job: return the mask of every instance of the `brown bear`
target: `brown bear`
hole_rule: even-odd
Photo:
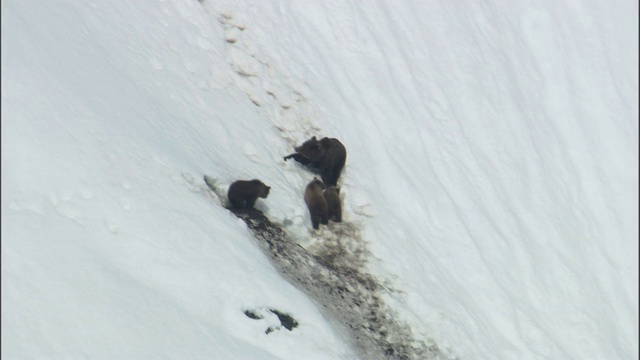
[[[285,161],[291,158],[315,171],[319,172],[321,178],[325,185],[329,186],[336,185],[340,175],[341,171],[345,164],[346,160],[346,149],[340,141],[334,138],[324,138],[318,141],[315,136],[306,141],[301,145],[294,148],[296,152],[283,158]]]
[[[306,186],[304,197],[306,203],[309,210],[312,223],[314,229],[318,229],[320,223],[324,224],[328,224],[328,209],[327,202],[323,194],[324,185],[321,180],[316,177]]]
[[[267,198],[270,188],[259,180],[255,179],[253,180],[237,180],[230,185],[227,195],[231,208],[238,209],[252,209],[258,197]]]
[[[341,211],[341,202],[339,192],[341,188],[334,186],[330,186],[324,190],[323,194],[327,203],[328,209],[328,216],[329,220],[336,222],[342,222]]]

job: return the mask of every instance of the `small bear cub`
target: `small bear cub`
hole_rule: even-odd
[[[342,220],[341,202],[339,192],[340,188],[336,186],[329,186],[324,190],[323,194],[327,203],[328,209],[328,217],[330,221],[337,222],[341,222]]]
[[[327,202],[323,194],[323,190],[325,187],[323,182],[316,177],[306,186],[304,197],[306,203],[309,210],[312,223],[314,229],[319,229],[319,224],[328,224],[328,207]]]
[[[232,209],[252,209],[258,197],[267,198],[270,190],[270,187],[266,185],[259,180],[255,179],[251,180],[237,180],[230,185],[227,196]]]

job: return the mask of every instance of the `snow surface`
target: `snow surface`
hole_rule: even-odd
[[[313,299],[281,277],[243,222],[222,207],[203,184],[202,174],[212,175],[225,187],[236,179],[258,178],[272,187],[270,195],[256,205],[305,247],[317,252],[333,228],[313,232],[301,192],[314,175],[283,157],[312,135],[336,137],[344,143],[349,155],[340,180],[345,222],[359,229],[358,246],[369,255],[365,270],[395,288],[384,299],[417,338],[431,339],[461,359],[638,359],[638,5],[632,1],[487,1],[322,1],[204,0],[91,2],[87,1],[2,1],[2,357],[8,359],[54,358],[129,359],[153,358],[190,359],[362,359],[349,336]],[[293,330],[264,331],[279,324],[270,307],[291,315],[301,324]],[[254,321],[242,313],[250,308],[266,316]]]

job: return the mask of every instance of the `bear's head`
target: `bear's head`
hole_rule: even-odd
[[[254,190],[251,190],[258,196],[262,198],[266,198],[268,196],[270,189],[270,187],[265,184],[261,181],[257,179],[254,179],[249,182],[253,185],[250,187]]]
[[[316,186],[320,187],[320,189],[325,189],[325,185],[321,180],[316,177],[314,177],[311,183]]]
[[[260,197],[265,198],[268,196],[271,188],[270,187],[263,184],[262,192],[260,196]]]
[[[295,151],[299,154],[310,160],[315,161],[321,161],[325,154],[325,149],[321,145],[320,140],[319,142],[314,135],[312,138],[306,141],[301,145],[297,147],[294,147]]]
[[[333,192],[337,194],[339,194],[340,188],[336,186],[330,186],[325,189],[325,192]]]

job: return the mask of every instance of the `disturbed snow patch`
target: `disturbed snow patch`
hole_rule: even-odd
[[[268,326],[265,331],[266,334],[270,334],[274,331],[284,329],[291,331],[299,325],[295,318],[289,314],[288,314],[276,309],[270,308],[266,310],[262,309],[247,309],[242,312],[249,318],[255,320],[262,320],[270,314],[274,315],[278,320],[280,324]]]
[[[328,238],[325,246],[323,241],[318,241],[313,245],[314,253],[308,251],[290,238],[281,225],[273,223],[258,209],[242,210],[228,209],[245,222],[256,238],[276,269],[289,281],[301,289],[320,304],[333,320],[341,325],[342,329],[351,336],[353,345],[365,359],[454,359],[453,355],[442,350],[430,339],[416,339],[407,325],[397,320],[393,311],[384,302],[382,295],[392,290],[364,270],[368,252],[356,226],[348,224],[334,224],[335,232]],[[226,204],[224,189],[217,187],[215,179],[205,175],[204,180],[207,185],[219,199],[220,204]]]

